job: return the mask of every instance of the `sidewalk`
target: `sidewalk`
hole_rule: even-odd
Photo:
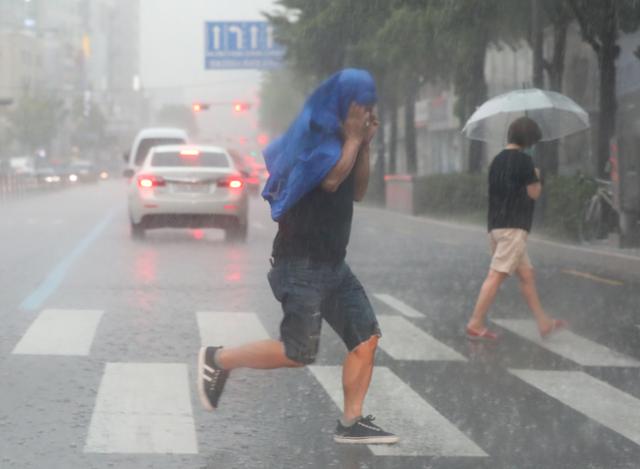
[[[622,249],[617,247],[617,236],[611,235],[609,239],[586,244],[573,243],[556,239],[537,233],[534,226],[533,231],[529,239],[529,249],[534,261],[544,262],[548,260],[559,261],[564,264],[566,270],[586,275],[602,276],[612,284],[622,283],[629,280],[640,283],[640,248]],[[482,240],[486,233],[484,222],[461,218],[450,218],[444,219],[426,215],[410,215],[380,207],[366,206],[362,208],[377,210],[429,224],[461,231],[473,232],[475,240]]]

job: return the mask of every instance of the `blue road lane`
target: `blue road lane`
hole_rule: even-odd
[[[53,268],[44,281],[23,300],[20,305],[20,309],[24,311],[32,311],[39,310],[50,295],[53,294],[63,281],[71,266],[83,253],[100,235],[113,219],[117,211],[113,210],[106,215],[104,219],[95,226],[75,247],[72,251]]]

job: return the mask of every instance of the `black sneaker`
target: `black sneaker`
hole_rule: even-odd
[[[339,420],[334,436],[334,441],[338,443],[355,444],[392,444],[398,442],[399,437],[383,430],[378,426],[373,423],[374,417],[370,415],[366,417],[361,417],[352,425],[348,427],[343,426]]]
[[[202,404],[205,409],[212,411],[216,409],[227,379],[229,375],[229,371],[217,367],[214,361],[215,353],[223,347],[202,347],[199,352],[198,361],[198,368],[197,387],[199,396]]]

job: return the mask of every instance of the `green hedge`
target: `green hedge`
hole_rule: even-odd
[[[575,240],[579,240],[579,224],[586,202],[595,193],[597,186],[594,181],[576,176],[556,176],[548,179],[544,184],[543,191],[546,197],[546,203],[544,209],[544,228],[550,234]]]
[[[486,211],[487,203],[487,177],[483,174],[454,173],[456,174],[444,174],[425,176],[418,179],[417,183],[421,185],[417,202],[421,212],[442,215],[452,215],[469,214]]]
[[[416,183],[420,185],[417,195],[417,202],[420,213],[437,215],[462,216],[478,214],[485,215],[487,208],[487,177],[486,173],[478,174],[455,173],[425,176],[418,178]],[[594,183],[576,176],[555,176],[546,180],[543,187],[544,201],[539,201],[536,210],[541,210],[544,203],[544,227],[534,227],[555,236],[577,240],[579,236],[579,218],[586,202],[597,189]]]

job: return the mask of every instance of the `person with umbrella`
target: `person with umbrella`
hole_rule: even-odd
[[[507,146],[493,160],[489,169],[489,194],[488,227],[492,256],[490,268],[481,288],[472,314],[466,326],[466,335],[470,340],[496,341],[499,335],[487,328],[485,319],[503,281],[514,273],[518,276],[522,294],[535,318],[540,335],[545,338],[558,329],[567,327],[567,321],[550,317],[542,307],[537,291],[533,267],[527,253],[527,238],[532,225],[535,200],[539,198],[542,190],[539,171],[534,166],[532,158],[525,151],[541,140],[542,134],[540,127],[533,119],[523,116],[515,120],[509,125],[507,135]]]

